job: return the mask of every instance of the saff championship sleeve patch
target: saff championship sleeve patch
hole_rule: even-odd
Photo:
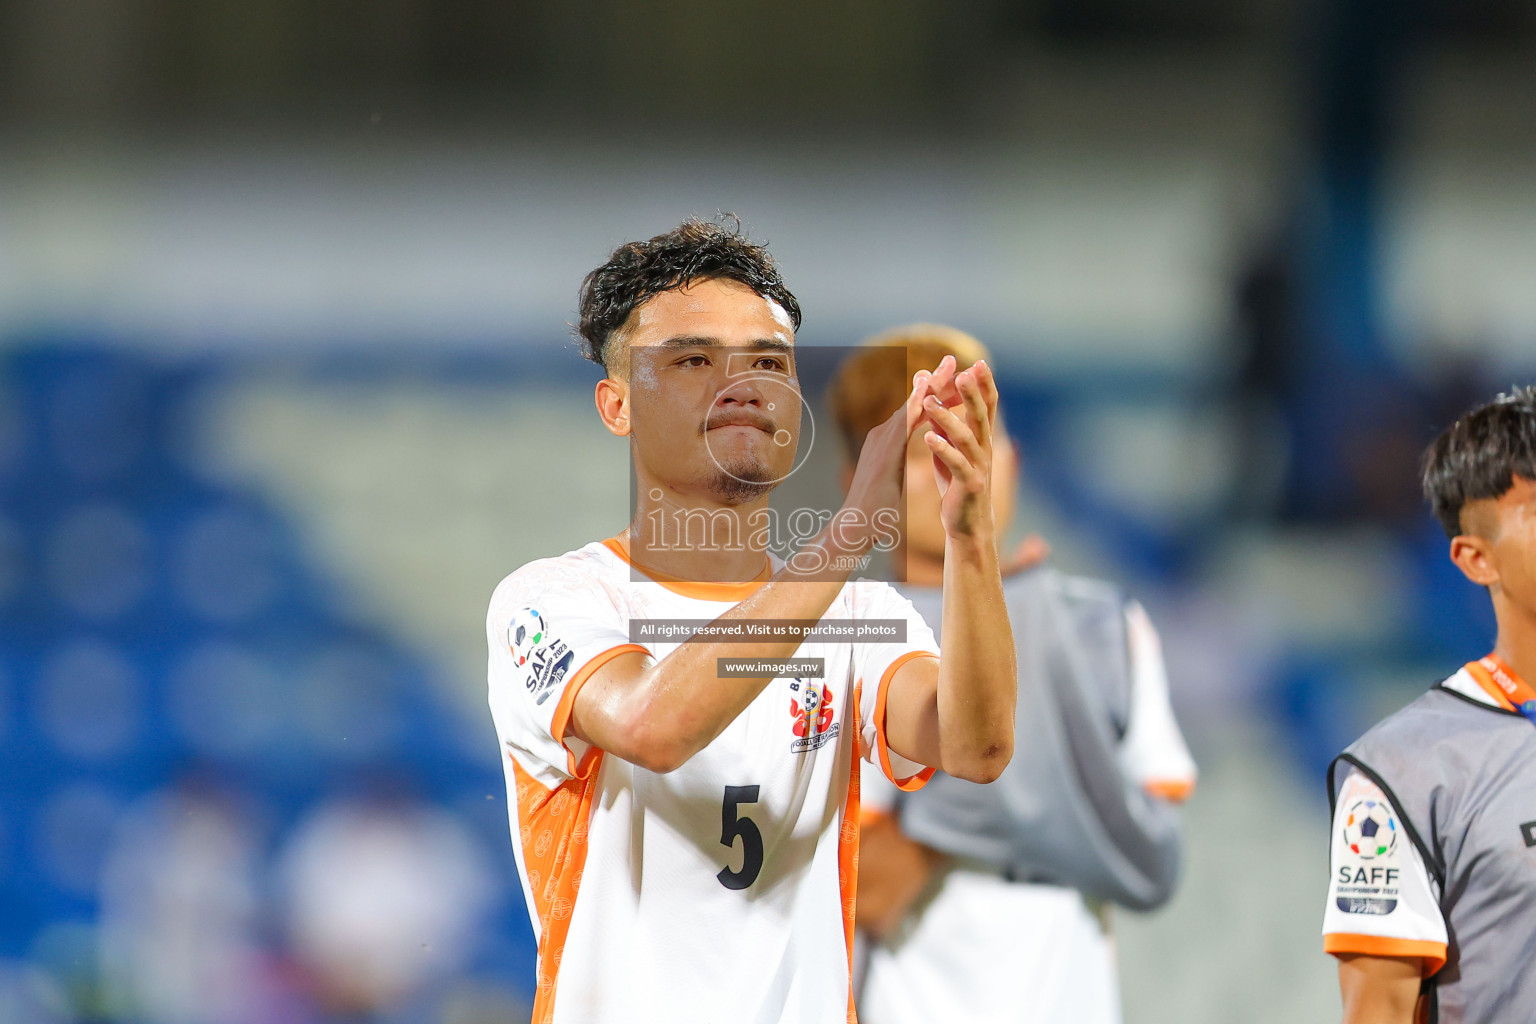
[[[1444,963],[1447,932],[1435,885],[1399,811],[1376,783],[1363,773],[1353,769],[1343,784],[1332,822],[1330,850],[1330,876],[1322,930],[1325,951],[1337,955],[1352,953],[1422,957],[1433,971]]]
[[[1379,793],[1357,795],[1341,803],[1336,821],[1335,868],[1332,884],[1334,904],[1342,913],[1379,916],[1392,913],[1398,906],[1402,874],[1402,853],[1407,840],[1395,810]]]
[[[569,672],[576,655],[569,644],[553,636],[548,618],[536,607],[524,606],[514,614],[507,628],[507,642],[512,656],[514,676],[520,679],[528,695],[536,705],[543,705]]]

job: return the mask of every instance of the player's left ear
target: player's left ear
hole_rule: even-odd
[[[1491,588],[1499,582],[1500,577],[1490,542],[1478,534],[1462,534],[1452,539],[1450,545],[1450,558],[1469,580],[1479,585]]]
[[[627,382],[606,377],[596,384],[594,397],[597,410],[606,428],[613,434],[621,437],[628,436],[631,430],[628,387]]]

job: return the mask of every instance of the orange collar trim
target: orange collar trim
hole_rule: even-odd
[[[1521,710],[1521,705],[1536,699],[1536,690],[1495,654],[1490,654],[1477,661],[1468,663],[1466,668],[1479,685],[1506,710]]]
[[[1486,667],[1479,661],[1466,663],[1465,668],[1468,673],[1500,708],[1511,711],[1515,709],[1513,705],[1494,681]]]
[[[633,569],[670,591],[695,600],[738,603],[750,596],[772,577],[771,565],[765,558],[765,564],[759,575],[752,580],[738,583],[693,581],[636,565],[620,540],[616,535],[601,542]]]

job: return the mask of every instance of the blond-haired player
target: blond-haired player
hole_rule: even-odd
[[[984,788],[940,773],[922,792],[904,793],[870,775],[863,793],[864,830],[858,920],[873,937],[859,1009],[866,1024],[903,1024],[942,1020],[1108,1024],[1120,1018],[1108,905],[1153,908],[1171,895],[1179,865],[1180,831],[1174,804],[1192,789],[1196,772],[1171,712],[1158,638],[1144,610],[1114,585],[1064,574],[1041,563],[1041,541],[1026,541],[1003,584],[1018,659],[1016,756],[999,780]],[[918,324],[885,332],[845,363],[833,384],[832,403],[852,453],[863,433],[901,404],[906,375],[953,360],[962,368],[988,356],[979,341],[950,327]],[[904,549],[906,582],[898,588],[937,629],[955,610],[940,583],[948,569],[935,488],[920,463],[925,441],[917,435],[910,444]],[[1004,430],[995,434],[992,499],[999,538],[1013,516],[1019,460]],[[906,368],[894,373],[883,350],[892,346],[906,351]]]

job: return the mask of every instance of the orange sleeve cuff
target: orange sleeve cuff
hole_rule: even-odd
[[[1151,796],[1176,803],[1183,803],[1191,796],[1195,788],[1195,783],[1193,779],[1155,779],[1144,782],[1144,789]]]
[[[637,644],[621,644],[603,651],[587,661],[566,685],[554,710],[551,725],[551,734],[565,749],[567,756],[567,772],[574,778],[584,778],[595,764],[601,751],[594,746],[589,748],[578,763],[567,742],[566,733],[577,692],[596,670],[618,655],[631,652],[650,654],[649,649]]]
[[[886,704],[889,684],[899,668],[911,660],[922,657],[938,658],[937,654],[925,651],[910,651],[901,655],[888,666],[878,683],[874,719],[878,760],[884,775],[902,791],[911,792],[922,788],[936,771],[934,767],[926,766],[915,775],[904,779],[897,779],[891,766],[886,736]]]
[[[1428,978],[1444,966],[1448,946],[1444,943],[1425,940],[1413,940],[1353,933],[1328,933],[1323,936],[1324,951],[1330,954],[1350,953],[1384,957],[1416,957],[1423,960],[1423,975]]]

